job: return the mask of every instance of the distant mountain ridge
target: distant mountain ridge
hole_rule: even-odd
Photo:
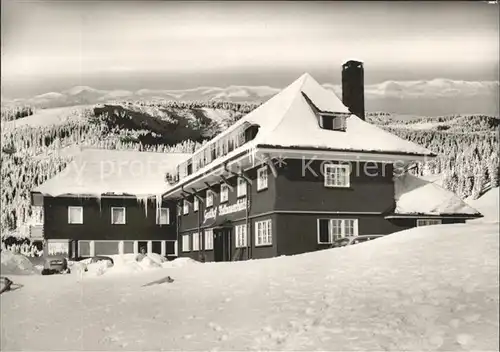
[[[403,114],[413,114],[423,116],[433,116],[455,114],[482,114],[499,115],[499,81],[463,81],[438,78],[431,80],[407,81],[389,81],[365,86],[366,111],[384,111]],[[2,105],[28,105],[40,108],[48,108],[109,102],[119,100],[157,100],[200,101],[213,100],[237,102],[250,102],[265,101],[281,90],[279,88],[264,86],[243,86],[234,85],[223,88],[217,87],[202,87],[180,90],[164,90],[142,89],[136,91],[122,90],[105,90],[84,86],[78,86],[59,92],[49,92],[25,99],[6,99],[2,96]],[[327,83],[325,87],[333,91],[341,98],[341,86]]]

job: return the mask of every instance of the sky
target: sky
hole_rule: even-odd
[[[2,0],[1,17],[1,51],[2,96],[19,97],[66,89],[78,85],[86,85],[102,89],[182,89],[200,86],[257,85],[283,87],[304,72],[309,72],[322,83],[339,83],[341,63],[349,59],[361,59],[365,64],[365,83],[374,83],[390,80],[413,80],[439,78],[463,80],[498,80],[499,64],[499,7],[485,2],[219,2],[101,1],[31,1]]]

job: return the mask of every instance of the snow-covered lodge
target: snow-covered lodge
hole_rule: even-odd
[[[406,171],[417,161],[431,160],[435,155],[431,151],[396,136],[364,121],[363,66],[361,62],[349,61],[342,66],[342,101],[333,93],[323,87],[308,74],[303,75],[268,101],[238,121],[191,155],[84,149],[65,170],[33,191],[33,202],[44,206],[44,232],[48,252],[66,252],[71,256],[106,255],[137,252],[141,248],[167,256],[185,256],[208,261],[227,261],[295,254],[329,248],[335,238],[369,234],[387,234],[412,227],[432,224],[461,222],[481,215],[453,194],[434,184],[411,175]]]

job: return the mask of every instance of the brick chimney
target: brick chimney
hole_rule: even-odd
[[[350,60],[342,65],[342,100],[345,106],[347,106],[352,113],[365,121],[364,91],[364,76],[363,63],[358,61]]]

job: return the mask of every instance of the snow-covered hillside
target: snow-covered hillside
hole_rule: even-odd
[[[83,118],[83,111],[92,107],[90,106],[71,106],[69,107],[64,107],[48,109],[38,109],[33,115],[12,121],[2,122],[2,129],[7,129],[16,128],[24,126],[37,127],[41,127],[53,125],[60,125],[72,121],[76,121]]]
[[[106,273],[102,275],[12,276],[14,281],[25,286],[17,290],[2,294],[2,350],[92,350],[107,351],[130,350],[237,351],[248,350],[326,350],[330,351],[363,350],[441,350],[446,351],[469,350],[493,351],[499,349],[498,277],[499,243],[498,226],[491,224],[457,224],[420,227],[354,246],[294,256],[243,262],[184,265],[137,272]],[[176,282],[143,286],[168,275],[172,276]]]

